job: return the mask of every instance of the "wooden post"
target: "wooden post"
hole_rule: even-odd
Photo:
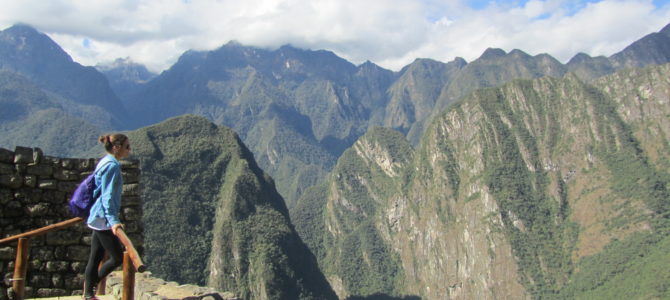
[[[121,243],[125,246],[126,251],[128,253],[136,272],[140,272],[141,273],[145,271],[146,267],[142,261],[137,251],[123,229],[124,228],[118,228],[115,234],[119,239]]]
[[[135,274],[135,269],[131,260],[131,256],[127,251],[124,252],[123,265],[123,289],[122,300],[133,300],[134,296]]]
[[[27,279],[27,275],[29,243],[29,238],[19,238],[18,243],[15,264],[15,268],[13,277],[12,282],[12,288],[15,294],[15,299],[22,300],[25,298],[25,286]]]

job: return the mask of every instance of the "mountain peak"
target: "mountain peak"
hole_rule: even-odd
[[[371,60],[367,60],[358,67],[376,67],[377,65],[370,61]]]
[[[54,59],[65,59],[71,62],[74,60],[57,44],[45,34],[41,33],[29,25],[25,24],[17,24],[0,32],[0,43],[9,45],[13,50],[6,49],[12,52],[18,53],[21,52],[29,52],[33,55],[49,56],[49,60]]]
[[[670,23],[668,24],[664,27],[664,28],[660,30],[660,33],[662,33],[670,36]]]
[[[530,58],[531,56],[525,52],[519,49],[513,49],[510,53],[509,51],[509,55],[519,58]],[[503,52],[504,54],[504,51]]]
[[[466,65],[467,65],[467,61],[464,58],[460,57],[456,57],[449,63],[453,63],[458,66],[462,67]]]
[[[139,66],[140,64],[135,63],[130,57],[127,57],[123,58],[118,58],[113,61],[113,62],[105,64],[100,64],[96,65],[96,68],[100,70],[105,70],[122,67],[131,66]]]
[[[324,49],[319,50],[305,49],[296,47],[290,44],[285,44],[277,50],[280,54],[285,55],[297,55],[295,54],[305,55],[306,54],[313,57],[318,57],[322,59],[331,59],[344,60],[338,56],[334,52],[327,50],[322,50]]]
[[[441,62],[430,58],[418,58],[411,64],[413,65],[417,64],[418,65],[435,65],[433,64],[442,65],[445,64]]]
[[[480,59],[491,59],[501,57],[506,55],[506,53],[503,49],[497,48],[487,48],[480,57]]]
[[[235,40],[230,40],[228,43],[224,44],[224,46],[235,47],[243,46],[239,41]]]
[[[577,54],[569,60],[568,65],[578,63],[585,62],[591,59],[591,56],[583,52],[580,52]]]
[[[40,34],[36,29],[31,26],[27,24],[22,23],[18,23],[6,29],[5,32],[15,34],[27,34],[38,35]]]
[[[289,44],[285,44],[281,46],[280,45],[279,50],[291,51],[300,50],[304,50],[293,46],[294,45]]]
[[[126,81],[139,83],[143,83],[149,81],[157,75],[148,70],[144,65],[134,62],[131,58],[127,57],[125,58],[118,58],[110,64],[99,64],[95,66],[97,70],[105,74],[112,85],[116,84],[120,81]],[[118,94],[123,94],[122,91],[115,89]],[[127,89],[129,87],[125,86],[123,88]]]
[[[197,51],[203,53],[207,53],[211,52],[214,53],[224,51],[236,51],[247,48],[248,47],[244,45],[235,40],[230,40],[230,41],[224,44],[217,49],[210,51]]]
[[[360,70],[387,70],[374,63],[369,60],[366,60],[366,61],[357,67]]]

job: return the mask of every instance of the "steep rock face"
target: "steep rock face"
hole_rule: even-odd
[[[343,155],[326,183],[308,191],[298,204],[306,212],[295,215],[297,229],[317,255],[326,275],[340,295],[367,295],[378,293],[393,295],[415,295],[428,299],[470,299],[499,298],[514,299],[552,297],[568,285],[572,297],[585,290],[594,289],[608,279],[587,288],[572,280],[591,271],[578,268],[584,259],[602,253],[612,253],[607,247],[617,240],[630,240],[637,233],[662,234],[667,226],[664,218],[670,211],[667,195],[667,121],[668,65],[638,70],[623,71],[601,79],[591,86],[572,74],[560,79],[547,77],[534,80],[517,80],[500,87],[478,90],[441,114],[432,122],[416,151],[407,150],[400,157],[387,156],[390,150],[404,143],[399,135],[376,147],[365,136]],[[354,273],[337,268],[353,257],[361,257],[359,270],[386,270],[375,274],[383,282],[392,282],[392,289],[372,282],[362,287]],[[354,236],[360,245],[376,245],[374,253],[364,247],[346,248]],[[364,259],[376,253],[379,260]]]
[[[500,88],[476,91],[471,98],[453,107],[433,124],[433,129],[425,139],[424,147],[434,141],[435,145],[428,149],[438,149],[439,142],[452,148],[450,152],[465,156],[455,158],[459,165],[451,170],[458,180],[452,180],[458,188],[456,200],[482,201],[490,197],[494,198],[499,210],[496,214],[502,219],[504,232],[519,266],[518,277],[532,296],[551,294],[565,283],[574,263],[583,257],[599,252],[614,239],[623,239],[635,232],[651,231],[654,216],[664,210],[657,207],[658,196],[642,197],[642,192],[637,195],[625,191],[625,187],[638,179],[626,177],[624,165],[629,166],[628,172],[653,172],[654,167],[645,163],[644,156],[637,148],[638,143],[616,108],[627,111],[601,91],[572,76],[561,80],[547,78],[531,81],[516,81]],[[620,72],[600,88],[619,88],[628,81],[646,82],[661,89],[657,93],[665,93],[667,81],[663,76],[657,76],[656,80]],[[658,119],[645,124],[653,129],[666,122]],[[644,184],[643,191],[654,191],[655,182]],[[435,159],[442,150],[425,156]],[[654,74],[664,69],[651,68],[649,73]],[[654,145],[663,140],[663,136],[656,136]],[[475,134],[467,138],[467,131]],[[630,107],[639,107],[635,102]]]
[[[387,199],[397,192],[399,187],[394,182],[402,176],[405,168],[413,155],[411,147],[399,132],[381,128],[375,128],[369,132],[344,153],[327,181],[309,190],[296,206],[297,230],[305,237],[308,244],[316,253],[321,265],[333,287],[341,298],[379,294],[390,296],[400,295],[404,291],[399,257],[389,246],[389,235],[383,236],[379,226],[383,220],[380,213],[386,205]]]
[[[144,201],[146,259],[156,276],[170,280],[202,284],[221,290],[232,291],[244,299],[334,299],[335,295],[319,270],[313,255],[293,229],[284,201],[275,189],[272,179],[257,167],[252,155],[232,130],[217,126],[201,117],[183,116],[129,133],[134,156],[140,159],[145,178]]]
[[[594,82],[606,95],[615,101],[618,113],[626,123],[630,125],[636,139],[639,140],[643,151],[648,157],[650,164],[655,165],[661,170],[670,171],[670,142],[670,76],[670,63],[656,67],[636,68],[619,72],[599,79]]]
[[[425,156],[429,166],[421,178],[428,178],[431,173],[441,182],[449,182],[453,196],[437,202],[447,207],[446,223],[480,220],[478,232],[495,236],[481,238],[495,256],[486,254],[481,247],[473,247],[463,256],[443,260],[466,264],[474,256],[479,263],[488,256],[498,259],[507,252],[506,271],[481,282],[496,283],[510,275],[518,277],[501,285],[499,291],[479,287],[471,281],[462,282],[465,291],[478,292],[489,290],[493,296],[500,292],[519,291],[515,284],[522,283],[530,295],[535,297],[552,293],[563,285],[575,259],[598,252],[613,238],[623,238],[633,232],[649,230],[650,213],[645,202],[633,197],[614,194],[615,182],[609,173],[616,172],[608,162],[610,155],[620,155],[627,160],[636,160],[635,156],[625,152],[630,150],[629,135],[619,117],[612,109],[612,104],[597,91],[572,76],[561,80],[546,78],[533,81],[517,81],[499,88],[476,91],[469,99],[452,108],[435,122],[424,140]],[[469,216],[463,208],[480,204],[479,214],[488,209],[489,216]],[[432,181],[423,185],[431,188],[440,183]],[[446,244],[454,244],[454,238],[448,238]],[[454,158],[439,154],[456,153]],[[513,271],[515,262],[519,271]],[[495,232],[500,234],[496,243]],[[501,266],[494,262],[488,266]],[[448,166],[441,169],[440,163]],[[437,172],[446,168],[446,173]]]
[[[430,115],[442,88],[450,81],[452,76],[467,64],[464,60],[459,58],[447,64],[427,59],[418,59],[411,64],[400,71],[400,76],[388,90],[389,96],[389,102],[385,109],[385,115],[384,126],[390,128],[394,128],[404,133],[408,132],[414,123],[420,120],[424,120]]]

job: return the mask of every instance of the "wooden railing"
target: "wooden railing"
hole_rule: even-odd
[[[16,256],[14,274],[11,280],[14,293],[17,300],[23,300],[25,297],[25,285],[27,272],[29,248],[29,239],[38,236],[83,222],[83,218],[74,218],[62,222],[50,225],[31,231],[20,234],[0,240],[0,245],[6,243],[18,241]],[[116,235],[125,248],[123,263],[123,289],[122,300],[133,300],[134,296],[135,272],[144,272],[146,268],[137,251],[130,240],[125,233],[122,228],[116,229]],[[98,291],[104,292],[104,286]]]

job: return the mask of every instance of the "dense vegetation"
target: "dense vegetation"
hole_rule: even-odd
[[[195,283],[233,292],[245,299],[256,298],[266,295],[272,299],[333,299],[334,295],[317,267],[315,259],[293,229],[283,199],[276,191],[272,180],[257,167],[252,155],[230,129],[219,127],[200,117],[184,116],[129,133],[134,157],[140,159],[143,171],[146,262],[157,277],[184,283]]]
[[[381,128],[375,128],[369,132],[350,149],[342,155],[329,180],[308,190],[297,204],[295,216],[296,228],[318,258],[322,269],[327,276],[339,278],[344,286],[345,294],[340,296],[370,296],[374,295],[401,296],[403,291],[403,273],[398,255],[390,247],[376,226],[376,220],[379,215],[378,208],[385,208],[385,200],[397,190],[394,180],[388,173],[402,170],[402,165],[411,158],[412,148],[399,132]],[[381,157],[388,158],[394,163],[391,168],[384,171],[377,161]],[[326,203],[331,201],[343,201],[343,207]],[[382,152],[379,157],[374,157],[371,148]],[[340,191],[340,195],[332,195],[333,190]],[[323,209],[327,206],[332,206],[334,210]],[[361,153],[372,154],[363,157]],[[326,226],[332,229],[326,231]]]
[[[576,265],[577,272],[572,275],[569,282],[563,287],[557,295],[550,295],[549,299],[667,299],[670,295],[670,269],[667,264],[670,259],[670,253],[668,249],[670,245],[670,236],[656,232],[636,234],[622,241],[614,241],[604,249],[601,253],[585,258]]]
[[[524,116],[515,115],[505,97],[498,89],[488,89],[478,92],[479,104],[487,116],[488,124],[484,135],[497,137],[498,143],[490,143],[483,153],[485,166],[485,181],[498,203],[507,234],[511,242],[520,267],[525,276],[522,277],[531,294],[538,295],[549,294],[558,290],[563,281],[563,277],[571,271],[570,256],[577,232],[568,219],[569,210],[567,199],[554,199],[546,193],[550,179],[545,172],[531,172],[526,164],[530,163],[537,169],[542,169],[538,143],[541,139],[532,135],[524,123]],[[542,97],[533,93],[532,86],[527,82],[516,82],[521,88],[521,92],[532,95],[526,99],[528,104],[541,114],[547,113],[551,104],[542,101]],[[524,228],[514,225],[515,217],[523,222]],[[528,158],[524,159],[521,149],[525,149]],[[501,118],[509,120],[512,124],[506,125]],[[549,115],[550,122],[556,122]]]
[[[73,157],[95,144],[99,128],[80,118],[75,118],[62,110],[62,106],[53,97],[46,94],[26,78],[10,71],[0,71],[0,132],[0,146],[12,149],[17,146],[30,145],[38,145],[45,153]]]

